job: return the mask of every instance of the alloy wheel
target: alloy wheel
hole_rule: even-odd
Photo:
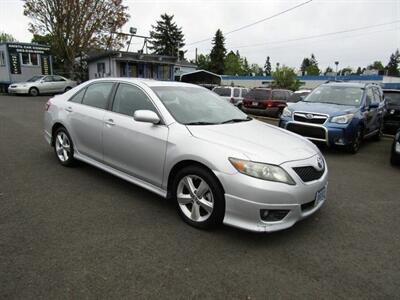
[[[182,212],[186,217],[195,222],[203,222],[207,220],[211,215],[213,211],[214,207],[214,197],[211,189],[204,179],[196,175],[185,175],[179,182],[176,195],[179,207]]]
[[[71,154],[71,144],[69,139],[65,132],[62,131],[57,134],[55,144],[56,152],[57,156],[61,162],[65,162],[70,158]]]

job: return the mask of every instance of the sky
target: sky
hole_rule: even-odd
[[[331,66],[334,70],[334,62],[339,60],[339,68],[350,66],[354,68],[366,66],[376,60],[381,60],[385,66],[390,56],[400,45],[400,0],[314,0],[296,9],[242,30],[226,35],[226,49],[235,51],[239,50],[240,54],[247,57],[249,63],[257,63],[263,66],[267,56],[270,56],[272,65],[278,63],[298,69],[303,58],[315,54],[321,69]],[[141,0],[124,0],[123,3],[129,7],[130,19],[123,29],[127,33],[130,27],[136,27],[139,35],[147,35],[162,13],[173,14],[177,25],[182,28],[187,46],[184,47],[187,59],[194,59],[196,47],[199,54],[208,54],[212,46],[210,40],[190,45],[195,42],[213,37],[217,29],[228,32],[274,15],[306,1],[307,0],[201,0],[149,1]],[[23,0],[0,0],[0,30],[11,34],[20,42],[29,42],[32,36],[28,30],[29,19],[23,15]],[[139,50],[143,42],[138,39],[133,41],[130,50]],[[318,37],[313,36],[349,30],[350,32]],[[365,29],[352,31],[359,28]],[[380,26],[364,28],[376,25]]]

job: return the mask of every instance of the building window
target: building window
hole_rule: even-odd
[[[97,73],[99,74],[105,74],[106,72],[105,67],[105,63],[103,62],[101,63],[97,63]],[[100,75],[101,78],[102,75]]]
[[[4,51],[0,51],[0,66],[4,66],[5,64],[5,55]]]
[[[37,66],[39,65],[39,61],[38,54],[34,53],[21,53],[21,59],[22,65],[29,66]]]
[[[160,71],[160,79],[163,80],[169,80],[170,78],[170,69],[169,65],[160,65],[159,69]]]

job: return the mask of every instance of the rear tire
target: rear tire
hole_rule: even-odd
[[[172,197],[175,201],[179,216],[188,224],[199,229],[210,229],[218,227],[222,224],[225,214],[225,203],[224,192],[215,176],[208,170],[200,166],[193,165],[185,167],[177,172],[172,185]]]
[[[35,87],[33,87],[29,89],[29,95],[35,97],[39,95],[39,90]]]
[[[66,87],[64,91],[65,92],[66,92],[72,89],[71,87]]]
[[[74,148],[71,137],[70,136],[68,132],[64,127],[59,127],[61,128],[57,129],[54,135],[54,150],[57,158],[61,165],[66,166],[64,167],[69,167],[73,166],[75,162],[74,155]]]

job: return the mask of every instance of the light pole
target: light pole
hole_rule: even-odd
[[[335,79],[335,81],[337,76],[338,70],[339,61],[336,61],[334,62],[336,66]]]

